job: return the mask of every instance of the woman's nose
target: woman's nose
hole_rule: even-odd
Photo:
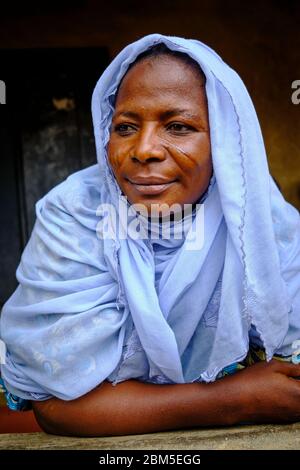
[[[137,139],[135,144],[134,153],[131,159],[138,161],[142,163],[148,163],[151,161],[161,161],[165,159],[165,150],[160,141],[157,131],[153,129],[146,129],[137,135]]]

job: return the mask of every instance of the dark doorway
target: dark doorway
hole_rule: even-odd
[[[96,159],[90,107],[92,90],[97,80],[109,62],[108,51],[104,48],[0,50],[0,79],[6,83],[6,104],[0,106],[0,149],[1,161],[0,184],[0,307],[16,287],[15,272],[21,253],[31,232],[35,218],[35,204],[43,195],[73,172],[95,163]]]

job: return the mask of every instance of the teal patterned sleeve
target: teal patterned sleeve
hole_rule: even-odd
[[[4,394],[6,400],[6,404],[9,409],[15,411],[25,411],[30,409],[31,407],[30,401],[26,400],[23,399],[14,395],[7,390],[1,377],[0,378],[0,393]]]

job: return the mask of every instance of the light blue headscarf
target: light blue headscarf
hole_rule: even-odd
[[[286,356],[292,353],[292,343],[300,337],[300,225],[298,212],[284,200],[269,174],[260,127],[250,98],[240,78],[216,53],[199,41],[153,34],[143,38],[125,48],[113,61],[101,77],[94,91],[92,105],[98,164],[71,176],[36,204],[37,221],[17,272],[19,286],[4,307],[1,318],[1,337],[7,346],[6,364],[1,367],[2,378],[8,390],[25,399],[45,399],[53,395],[68,400],[81,396],[106,379],[115,383],[131,378],[154,382],[181,383],[202,380],[212,382],[223,368],[244,358],[251,342],[265,348],[268,360],[275,352]],[[204,200],[204,246],[196,251],[187,249],[187,240],[155,241],[132,239],[100,240],[96,234],[99,217],[96,212],[100,204],[112,204],[117,207],[122,196],[107,162],[106,150],[116,90],[128,67],[142,51],[160,42],[165,43],[168,48],[186,53],[199,63],[206,77],[210,129],[214,175]],[[192,227],[197,223],[200,211],[193,214]]]

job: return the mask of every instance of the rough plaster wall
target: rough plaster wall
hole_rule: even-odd
[[[144,2],[133,0],[122,2],[109,2],[104,6],[102,1],[90,0],[73,2],[71,7],[65,0],[60,2],[60,9],[52,0],[50,8],[45,1],[39,12],[30,7],[31,2],[26,2],[19,16],[12,15],[11,11],[2,16],[0,32],[0,47],[51,47],[108,46],[112,56],[128,43],[145,34],[156,32],[198,38],[217,50],[220,54],[243,78],[253,99],[261,123],[269,160],[271,172],[280,185],[287,199],[300,209],[300,105],[293,105],[291,101],[291,83],[300,78],[300,2],[296,0],[272,0],[244,2],[236,0],[212,0],[160,1]]]

